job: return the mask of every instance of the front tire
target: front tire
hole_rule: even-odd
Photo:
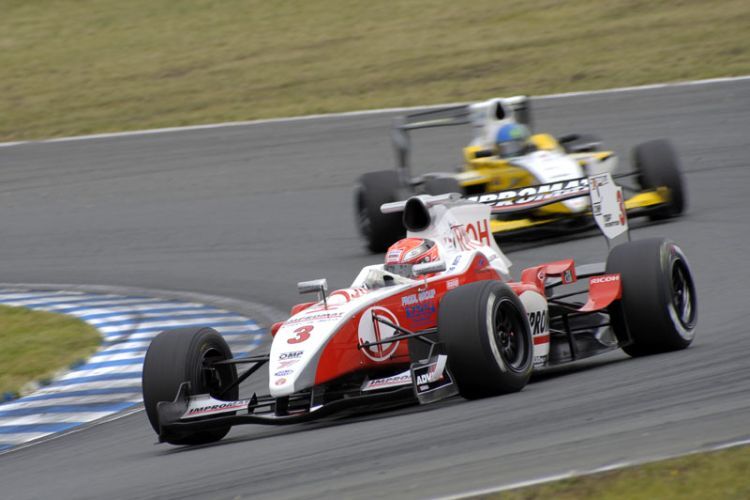
[[[447,293],[440,302],[438,317],[438,334],[441,342],[445,345],[449,368],[454,377],[460,394],[467,399],[473,399],[520,391],[525,387],[531,374],[533,357],[533,342],[525,309],[520,299],[506,284],[495,281],[481,281],[460,287]]]
[[[183,328],[162,332],[153,339],[147,351],[144,363],[142,382],[144,405],[148,419],[155,432],[160,433],[157,405],[160,401],[174,401],[182,382],[190,382],[193,394],[209,394],[216,399],[237,400],[239,396],[239,388],[235,387],[220,397],[224,389],[237,380],[237,374],[235,365],[223,365],[212,370],[205,369],[208,362],[232,359],[231,350],[222,336],[212,328]],[[229,431],[231,426],[177,435],[162,435],[163,439],[171,444],[182,445],[201,444],[221,440]]]
[[[381,204],[398,201],[407,195],[396,170],[386,170],[367,173],[361,176],[355,192],[355,210],[359,232],[364,238],[369,250],[376,253],[385,251],[391,245],[405,236],[406,232],[402,222],[400,213],[384,214],[380,211]]]
[[[689,265],[681,249],[672,241],[660,237],[626,243],[613,248],[607,259],[606,273],[620,273],[622,289],[621,307],[616,303],[610,306],[611,322],[616,335],[621,342],[628,342],[628,333],[633,342],[622,347],[625,352],[633,357],[684,349],[693,341],[697,319],[697,299],[694,283]]]
[[[650,220],[660,220],[677,216],[683,213],[687,206],[687,195],[682,177],[680,163],[677,155],[669,140],[659,139],[637,145],[633,151],[634,168],[638,171],[638,181],[643,189],[655,189],[663,186],[669,189],[670,199],[665,205],[649,215]]]

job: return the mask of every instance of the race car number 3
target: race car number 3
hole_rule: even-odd
[[[286,341],[290,344],[296,344],[301,343],[305,341],[310,337],[310,333],[313,329],[313,325],[306,325],[298,328],[294,330],[295,337],[289,339]]]

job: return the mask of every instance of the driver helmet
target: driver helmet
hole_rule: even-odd
[[[430,262],[439,260],[439,253],[438,248],[434,241],[429,239],[415,238],[404,238],[390,246],[386,254],[384,269],[389,272],[397,275],[409,278],[413,277],[412,272],[412,265]]]
[[[522,155],[527,149],[530,136],[528,128],[523,125],[514,123],[510,123],[499,128],[496,134],[495,145],[497,155],[502,158],[507,158]]]

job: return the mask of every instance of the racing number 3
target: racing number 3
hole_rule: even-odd
[[[310,333],[313,329],[313,325],[306,325],[298,328],[294,330],[296,336],[287,340],[288,344],[295,344],[300,343],[306,341],[310,337]]]

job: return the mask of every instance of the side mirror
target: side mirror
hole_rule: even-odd
[[[297,287],[300,294],[314,293],[318,293],[318,300],[322,300],[326,309],[327,307],[327,300],[326,302],[328,287],[326,279],[318,279],[316,280],[306,281],[302,282],[298,282]]]
[[[447,267],[444,260],[439,260],[420,264],[415,264],[412,268],[412,276],[418,276],[436,273],[445,271]]]

